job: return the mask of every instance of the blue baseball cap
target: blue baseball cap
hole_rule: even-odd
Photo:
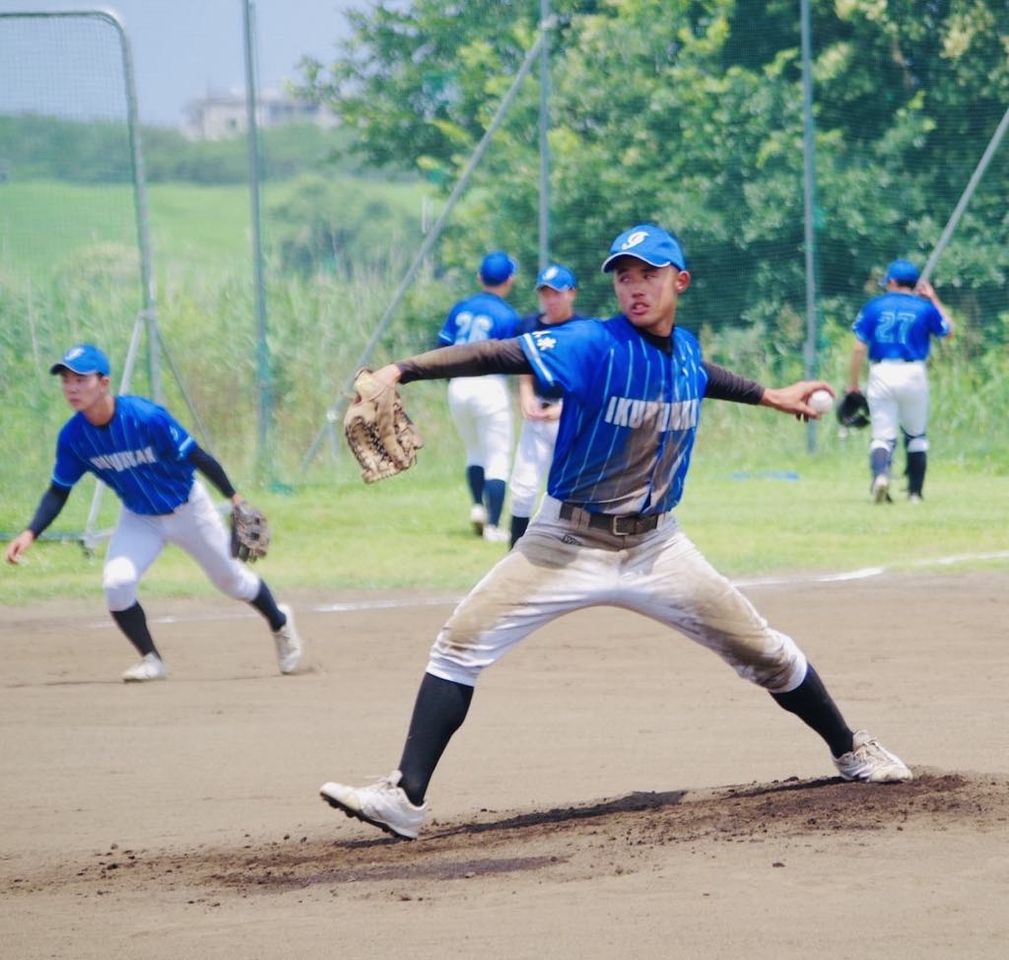
[[[602,265],[602,272],[611,272],[614,261],[622,256],[634,257],[656,267],[675,266],[682,271],[687,269],[685,255],[679,242],[674,236],[659,226],[652,224],[643,224],[631,228],[620,234],[612,243],[609,255]]]
[[[880,288],[885,288],[890,281],[894,280],[899,284],[913,287],[918,282],[920,275],[918,268],[908,260],[898,259],[891,262],[887,268],[886,272],[879,282]]]
[[[535,287],[538,290],[545,287],[561,292],[578,288],[577,279],[571,270],[561,264],[551,264],[542,270],[537,277]]]
[[[76,345],[67,350],[61,360],[51,366],[50,373],[55,374],[65,370],[81,375],[97,373],[103,376],[108,376],[110,372],[110,365],[106,354],[94,345],[85,343]]]
[[[513,275],[517,268],[517,264],[505,251],[494,251],[489,253],[483,258],[479,271],[479,276],[484,283],[490,286],[496,286],[505,282]]]

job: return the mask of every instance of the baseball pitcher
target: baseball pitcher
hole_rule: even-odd
[[[703,401],[708,398],[765,406],[802,418],[818,417],[806,400],[826,383],[805,380],[782,388],[766,388],[704,360],[697,339],[675,324],[678,302],[692,281],[679,240],[657,225],[643,224],[618,235],[601,269],[612,274],[620,312],[607,321],[580,320],[513,339],[446,348],[383,367],[374,376],[391,385],[427,378],[532,373],[542,385],[562,388],[564,400],[545,501],[522,538],[457,607],[436,638],[420,686],[398,770],[364,788],[329,781],[320,788],[324,801],[348,814],[399,837],[416,838],[428,814],[427,787],[444,750],[466,716],[479,675],[535,629],[572,610],[603,604],[634,610],[667,626],[714,652],[743,678],[766,689],[782,708],[797,715],[826,742],[839,775],[850,780],[889,782],[911,779],[909,767],[865,731],[851,730],[816,672],[792,638],[772,628],[734,586],[712,568],[680,528],[672,511],[682,496]]]

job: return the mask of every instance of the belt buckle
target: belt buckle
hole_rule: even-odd
[[[623,536],[632,535],[637,532],[637,518],[632,516],[620,515],[614,515],[611,520],[611,532],[615,535]]]

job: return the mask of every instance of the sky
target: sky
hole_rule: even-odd
[[[51,10],[108,9],[115,12],[125,27],[133,54],[140,120],[143,124],[177,127],[186,123],[186,104],[211,92],[243,92],[245,79],[243,17],[244,0],[95,0],[0,0],[0,12],[27,12]],[[331,61],[337,39],[347,33],[342,11],[365,6],[367,0],[253,0],[257,30],[258,82],[260,90],[281,90],[284,80],[298,77],[296,65],[307,54],[325,63]]]

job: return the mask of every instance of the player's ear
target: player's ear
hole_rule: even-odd
[[[686,270],[682,270],[677,273],[675,284],[677,292],[680,293],[684,292],[689,286],[692,278],[690,273]]]

